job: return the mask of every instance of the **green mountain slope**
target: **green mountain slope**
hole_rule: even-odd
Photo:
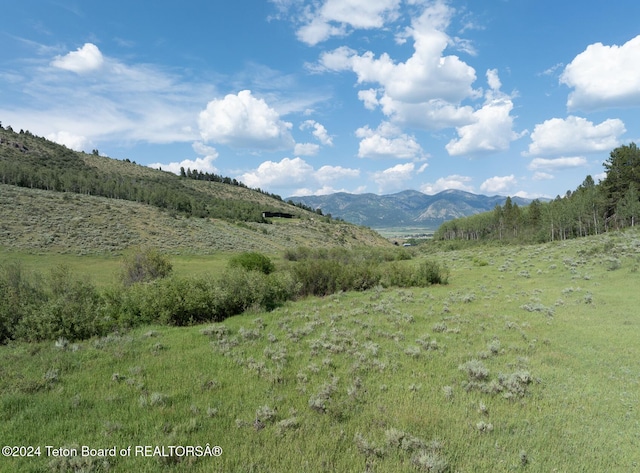
[[[373,231],[343,222],[336,222],[267,194],[238,185],[189,179],[129,162],[76,152],[26,132],[17,133],[0,127],[0,247],[31,251],[45,250],[76,254],[120,251],[132,246],[147,245],[173,252],[196,252],[258,250],[271,252],[298,245],[328,246],[385,245],[389,243]],[[261,214],[266,211],[293,214],[294,219],[264,219]]]

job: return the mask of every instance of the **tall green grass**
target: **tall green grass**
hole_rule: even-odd
[[[593,471],[624,472],[637,470],[640,460],[638,429],[640,322],[636,311],[640,237],[637,231],[539,246],[515,247],[488,246],[433,254],[429,257],[449,268],[449,284],[417,288],[385,288],[379,285],[365,292],[346,292],[289,302],[270,312],[255,309],[220,322],[188,327],[146,326],[124,333],[77,342],[12,343],[0,348],[0,437],[6,445],[125,447],[129,445],[219,445],[224,453],[218,457],[123,457],[85,460],[85,471],[125,471],[401,472],[410,471]],[[0,471],[70,471],[77,459],[42,457],[0,459]]]

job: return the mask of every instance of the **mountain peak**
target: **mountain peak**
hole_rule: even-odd
[[[289,199],[314,208],[320,208],[324,213],[354,223],[380,229],[384,228],[404,226],[419,226],[428,229],[435,229],[448,220],[493,210],[497,204],[503,205],[507,197],[503,196],[487,196],[456,189],[448,189],[433,195],[429,195],[410,189],[387,195],[338,193],[319,196],[304,196],[290,197]],[[513,201],[519,205],[529,205],[530,200],[512,196]]]

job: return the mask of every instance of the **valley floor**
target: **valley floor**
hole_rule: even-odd
[[[0,458],[0,472],[68,471],[283,472],[394,472],[417,471],[481,472],[536,471],[579,472],[640,472],[640,337],[639,294],[640,232],[630,231],[577,240],[525,247],[487,246],[428,255],[449,265],[450,285],[416,289],[377,289],[298,301],[268,313],[254,312],[227,319],[224,323],[183,328],[151,327],[78,343],[17,343],[0,347],[0,436],[4,445],[40,447],[39,457],[6,456]],[[94,449],[97,456],[82,456],[82,446]],[[203,450],[174,449],[170,446],[200,446]],[[53,456],[76,451],[78,456]]]

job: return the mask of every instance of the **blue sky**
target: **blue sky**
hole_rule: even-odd
[[[338,192],[387,194],[410,188],[431,194],[451,188],[486,194],[554,197],[576,188],[588,174],[597,179],[604,177],[602,163],[616,146],[640,141],[640,3],[635,0],[564,2],[542,0],[440,1],[414,0],[296,0],[174,1],[22,0],[4,4],[0,40],[0,120],[4,126],[27,130],[81,151],[97,149],[104,155],[177,172],[181,166],[230,176],[283,197]]]

